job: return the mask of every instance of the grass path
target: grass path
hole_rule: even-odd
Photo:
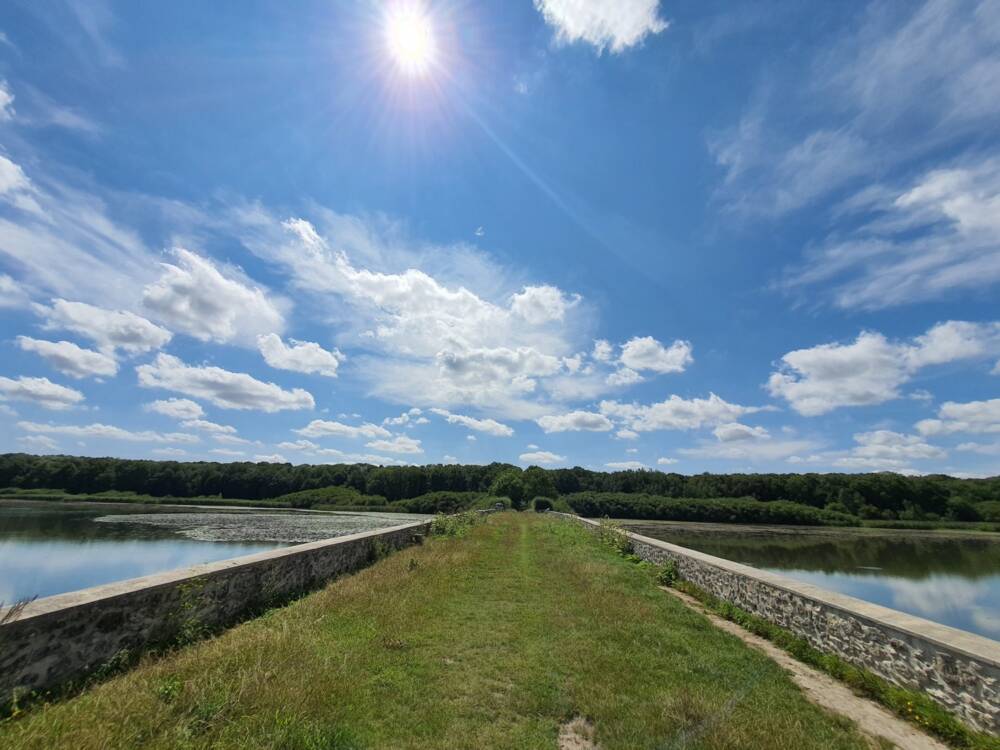
[[[0,724],[0,748],[555,748],[560,726],[578,715],[590,720],[601,748],[867,748],[853,727],[811,705],[778,666],[659,590],[649,574],[597,545],[593,538],[575,525],[528,514],[500,514],[458,539],[435,538],[419,548],[400,552],[359,573],[331,583],[326,589],[214,638],[144,664],[73,699],[34,709],[19,719]]]

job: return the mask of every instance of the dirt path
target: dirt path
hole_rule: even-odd
[[[675,589],[662,589],[684,602],[687,606],[703,614],[718,628],[734,635],[751,647],[763,652],[789,673],[792,679],[812,702],[829,711],[846,716],[855,722],[862,733],[874,739],[886,740],[905,750],[948,750],[947,745],[927,735],[882,707],[853,693],[847,686],[831,677],[799,661],[767,640],[751,633],[739,626],[708,611],[695,599]]]

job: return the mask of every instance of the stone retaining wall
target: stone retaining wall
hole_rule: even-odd
[[[335,576],[358,569],[387,552],[414,544],[429,532],[429,520],[350,535],[187,568],[40,599],[30,603],[14,620],[0,627],[0,705],[21,692],[42,691],[74,681],[126,655],[233,624],[248,614],[315,588]]]
[[[744,565],[658,540],[628,532],[635,553],[641,559],[660,564],[673,559],[681,577],[718,597],[807,639],[816,649],[839,656],[898,685],[923,692],[979,730],[1000,734],[1000,642]],[[599,523],[585,519],[576,519],[595,528]]]

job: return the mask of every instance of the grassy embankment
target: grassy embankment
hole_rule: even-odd
[[[778,666],[660,591],[650,573],[616,555],[578,526],[531,514],[501,514],[458,538],[432,538],[422,547],[402,551],[297,602],[213,638],[141,665],[70,700],[36,708],[0,725],[0,746],[7,748],[355,748],[553,748],[561,725],[578,716],[590,720],[601,748],[869,748],[845,720],[832,717],[808,702]]]

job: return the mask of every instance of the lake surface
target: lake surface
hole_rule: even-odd
[[[376,513],[315,513],[284,511],[219,509],[148,505],[0,500],[0,602],[9,604],[28,597],[43,597],[207,562],[213,562],[295,544],[396,525],[423,518],[415,515]]]
[[[625,521],[632,531],[789,577],[995,639],[1000,639],[1000,535],[899,530],[855,529],[817,529],[813,527],[763,527],[645,521]]]

